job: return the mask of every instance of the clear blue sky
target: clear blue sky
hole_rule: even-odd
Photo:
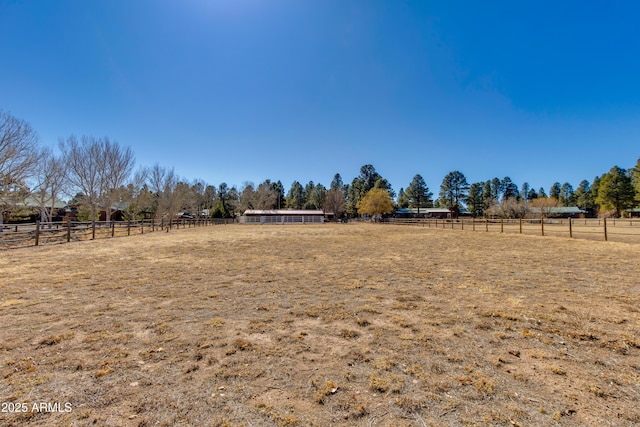
[[[321,182],[327,187],[336,171],[349,183],[368,162],[398,190],[419,172],[436,195],[445,173],[460,169],[471,182],[510,176],[519,186],[527,180],[534,188],[568,180],[575,188],[580,181],[607,172],[612,166],[633,167],[640,156],[640,1],[530,1],[198,0],[118,0],[32,1],[0,0],[0,108],[30,122],[46,145],[56,145],[58,138],[73,134],[107,136],[133,148],[138,165],[163,164],[189,180],[199,178],[217,186],[221,182],[241,186],[244,181],[281,180],[288,190],[292,180]]]

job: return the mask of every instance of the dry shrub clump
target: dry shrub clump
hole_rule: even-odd
[[[0,391],[0,426],[91,425],[336,426],[511,425],[637,425],[640,421],[640,283],[640,250],[627,244],[452,230],[361,224],[324,224],[299,226],[215,226],[4,252],[0,285]],[[33,404],[50,403],[49,410],[31,410]],[[17,413],[15,405],[25,403],[30,410]]]

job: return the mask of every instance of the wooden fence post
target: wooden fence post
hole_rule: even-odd
[[[504,218],[501,218],[500,222],[501,226],[501,233],[505,232],[504,231]]]
[[[569,230],[570,238],[573,238],[572,227],[572,220],[573,219],[569,218]]]
[[[140,223],[141,227],[141,234],[144,234],[144,219],[142,219]]]
[[[96,221],[94,219],[92,222],[92,240],[96,239],[95,238],[96,225]]]
[[[489,231],[488,222],[488,218],[485,218],[485,228],[486,230],[484,231],[488,232]]]
[[[35,240],[35,246],[37,246],[39,245],[40,229],[40,220],[36,220]]]
[[[127,235],[130,236],[131,222],[130,218],[127,223]]]
[[[544,218],[545,217],[541,218],[541,235],[544,236]]]
[[[67,218],[67,243],[71,242],[70,241],[71,233],[71,222],[70,218]]]
[[[608,241],[607,226],[607,220],[605,217],[603,222],[604,224],[604,237],[605,241]]]
[[[464,218],[462,218],[461,221],[461,230],[464,230]]]
[[[523,223],[522,218],[519,218],[519,232],[521,235],[523,231],[522,224]]]
[[[111,237],[114,237],[115,231],[115,222],[113,219],[111,222]]]

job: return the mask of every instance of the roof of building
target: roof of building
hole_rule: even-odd
[[[568,207],[556,207],[544,208],[544,211],[551,214],[576,214],[585,213],[586,211],[581,209],[576,206],[572,206]],[[541,208],[537,207],[531,207],[528,209],[532,212],[537,213],[541,212]]]
[[[324,215],[324,212],[321,210],[263,210],[249,209],[244,212],[244,215],[305,215]]]
[[[446,208],[421,208],[419,209],[420,213],[450,213],[451,211],[450,209]],[[418,209],[416,208],[400,208],[395,212],[405,213],[416,214],[418,213]]]
[[[37,208],[41,207],[42,203],[35,195],[29,195],[24,198],[24,200],[15,204],[20,207]],[[56,197],[54,205],[54,209],[61,209],[66,207],[66,203]],[[45,204],[45,207],[51,207],[51,203],[52,201],[50,196],[46,196],[44,200]]]

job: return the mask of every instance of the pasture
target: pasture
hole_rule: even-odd
[[[548,425],[575,426],[638,425],[640,416],[640,247],[632,244],[537,236],[365,224],[298,226],[262,226],[228,225],[3,251],[0,272],[0,424],[10,426],[93,425],[126,426],[450,426],[477,425],[515,426]]]

